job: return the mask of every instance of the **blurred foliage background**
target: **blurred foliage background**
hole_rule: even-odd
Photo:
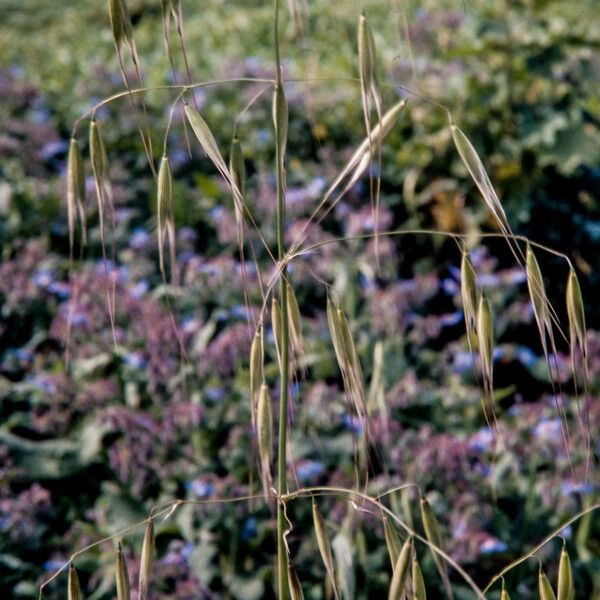
[[[295,477],[300,484],[353,485],[353,443],[364,435],[346,406],[326,328],[324,280],[333,284],[353,324],[367,380],[372,374],[375,342],[383,342],[385,360],[381,386],[392,423],[376,414],[373,427],[385,437],[386,450],[372,477],[378,491],[412,480],[427,493],[443,526],[448,550],[480,584],[598,496],[598,472],[585,479],[582,438],[573,422],[568,453],[527,295],[524,275],[503,243],[479,238],[497,230],[453,147],[446,112],[425,98],[444,105],[480,151],[515,231],[570,255],[581,277],[589,328],[591,421],[595,432],[600,424],[597,377],[600,370],[600,309],[597,302],[600,266],[600,5],[592,0],[394,1],[363,3],[376,38],[385,105],[407,96],[407,110],[382,150],[382,227],[423,228],[468,233],[475,267],[497,314],[496,387],[506,449],[498,455],[481,413],[478,380],[472,369],[459,300],[459,252],[454,241],[430,235],[381,238],[381,270],[374,271],[374,244],[368,240],[334,243],[293,263],[292,278],[301,306],[307,343],[308,376],[295,383],[292,450]],[[189,155],[178,111],[167,143],[175,178],[179,289],[175,308],[189,359],[182,363],[157,262],[154,185],[136,130],[136,119],[126,98],[97,111],[109,153],[116,202],[115,255],[107,267],[102,262],[92,178],[87,181],[91,238],[83,260],[69,270],[64,174],[68,139],[76,119],[103,98],[122,90],[104,2],[85,0],[70,3],[0,0],[0,250],[0,596],[33,599],[41,581],[62,565],[71,552],[144,518],[151,507],[176,498],[213,499],[246,494],[249,479],[256,483],[247,395],[250,318],[244,299],[231,200],[221,180],[197,147]],[[294,241],[323,190],[364,135],[356,50],[357,3],[314,0],[284,11],[283,56],[290,113],[287,241]],[[271,598],[274,562],[273,517],[263,503],[183,508],[157,529],[159,554],[154,583],[156,598]],[[273,76],[271,3],[228,1],[200,4],[183,0],[189,64],[195,81]],[[338,560],[350,561],[346,583],[348,597],[381,597],[390,578],[383,532],[373,516],[357,514],[342,501],[323,503]],[[249,200],[265,239],[274,245],[273,138],[268,91],[237,122],[249,177]],[[180,56],[173,76],[163,49],[160,2],[128,1],[146,85],[163,86],[184,80]],[[227,155],[235,118],[265,85],[224,83],[196,90],[195,99]],[[373,232],[368,177],[355,186],[330,217],[308,229],[310,241]],[[290,505],[292,555],[308,598],[323,598],[324,570],[316,558],[307,500]],[[565,532],[582,599],[599,593],[598,519],[589,518]],[[88,553],[77,562],[86,598],[113,598],[112,547],[108,543]],[[563,323],[567,265],[549,253],[538,254],[550,296]],[[162,89],[146,94],[155,145],[160,144],[175,92]],[[537,562],[532,559],[506,577],[515,598],[534,598]],[[567,347],[559,345],[560,401],[574,407]],[[248,262],[251,310],[261,307],[257,281],[270,277],[268,258],[259,252],[260,273]],[[107,280],[117,284],[117,343],[114,347],[105,301]],[[442,593],[431,556],[419,546],[432,598]],[[141,534],[134,533],[123,541],[132,575],[136,574]],[[416,495],[406,494],[392,504],[408,521],[416,517]],[[553,543],[539,557],[555,577],[560,542]],[[46,592],[48,598],[64,596],[65,578],[59,579]],[[87,121],[75,132],[86,153]],[[472,598],[454,574],[458,598]],[[64,361],[69,318],[71,363]]]

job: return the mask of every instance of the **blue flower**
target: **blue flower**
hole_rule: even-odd
[[[213,495],[215,490],[214,485],[201,479],[197,479],[192,481],[185,484],[186,489],[190,490],[193,494],[199,498],[207,498]]]
[[[351,415],[343,415],[343,423],[346,428],[357,434],[362,434],[362,426],[358,417]]]
[[[255,517],[249,517],[246,521],[241,532],[242,539],[246,541],[257,536],[257,522]]]
[[[505,552],[508,548],[507,544],[496,538],[490,537],[480,544],[480,548],[479,549],[482,554],[491,554],[496,553]]]
[[[322,475],[325,471],[325,465],[320,462],[308,460],[301,463],[296,469],[299,480],[304,483],[308,482]]]
[[[145,368],[147,364],[146,360],[142,354],[138,352],[133,352],[135,353],[128,354],[124,356],[124,362],[133,369],[140,370]]]

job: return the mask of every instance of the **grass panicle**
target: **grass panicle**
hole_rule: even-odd
[[[468,253],[465,249],[462,254],[461,263],[461,297],[468,336],[475,330],[477,320],[478,302],[477,281],[475,272]]]
[[[130,600],[131,593],[130,592],[130,580],[126,561],[123,554],[121,543],[118,542],[117,546],[115,570],[116,574],[116,578],[117,600]]]
[[[566,302],[569,325],[570,341],[572,350],[578,344],[583,356],[584,360],[587,360],[586,325],[584,304],[579,281],[575,269],[571,266],[566,289]]]
[[[289,119],[289,110],[282,83],[278,80],[273,93],[272,114],[277,144],[278,154],[277,159],[282,171],[285,160],[285,156],[287,147]]]
[[[546,292],[545,286],[539,264],[530,244],[527,244],[526,257],[526,274],[529,292],[534,312],[534,316],[537,324],[544,353],[548,358],[548,341],[552,336],[552,324],[549,307],[549,303]]]
[[[139,600],[147,600],[150,580],[152,572],[152,568],[155,550],[155,538],[154,523],[151,518],[147,524],[144,536],[140,560],[140,566],[138,586],[138,596]]]
[[[557,596],[557,600],[572,600],[575,596],[575,592],[573,582],[573,575],[570,558],[563,544],[560,557],[558,575]]]
[[[408,585],[411,564],[413,552],[413,541],[411,536],[404,543],[398,556],[396,563],[394,567],[393,574],[389,589],[388,600],[401,600],[405,595]]]
[[[334,564],[330,542],[327,532],[325,520],[315,500],[313,500],[312,505],[313,524],[319,550],[323,562],[331,582],[336,599],[339,598],[335,578]]]
[[[290,338],[291,348],[296,358],[300,361],[304,358],[304,344],[302,330],[300,308],[292,286],[289,282],[286,282],[287,290],[287,308],[290,333]]]
[[[132,39],[132,32],[131,23],[127,9],[124,0],[109,0],[109,18],[114,41],[118,48],[120,48],[124,42],[130,43]]]
[[[396,528],[390,521],[388,517],[383,515],[384,534],[387,548],[392,568],[392,570],[395,566],[402,546],[402,542]]]
[[[478,154],[475,148],[463,131],[450,119],[450,124],[452,136],[455,146],[463,162],[476,185],[483,197],[486,204],[498,223],[500,228],[516,257],[518,257],[521,253],[512,241],[512,231],[504,209],[492,184],[483,163]]]
[[[76,570],[73,564],[69,564],[68,577],[68,600],[81,600],[81,596],[80,585],[78,575]]]
[[[299,579],[295,570],[293,566],[288,563],[288,581],[290,596],[291,600],[304,600],[304,595]]]
[[[540,566],[538,577],[538,586],[539,590],[540,600],[557,600],[555,594],[549,581],[546,575]]]
[[[426,600],[427,597],[426,592],[425,584],[422,572],[419,563],[415,557],[412,564],[412,583],[413,591],[411,600]]]
[[[440,526],[429,503],[425,497],[421,497],[420,503],[421,517],[426,539],[435,548],[443,549],[441,530]],[[449,579],[447,565],[440,555],[434,550],[432,550],[433,558],[439,573],[442,578],[447,596],[450,600],[454,599]]]
[[[250,391],[252,427],[255,428],[256,424],[256,415],[259,393],[263,382],[264,384],[264,329],[261,322],[256,331],[251,345],[250,356]]]
[[[267,385],[263,383],[260,388],[258,400],[257,419],[257,437],[264,495],[267,500],[271,483],[271,467],[273,448],[273,412],[271,396]]]
[[[245,182],[246,178],[244,162],[240,141],[236,134],[234,135],[231,146],[229,168],[231,175],[233,186],[237,188],[242,198],[245,196]],[[243,213],[241,213],[241,206],[234,200],[234,205],[236,217],[236,221],[241,222],[243,219]]]
[[[271,323],[278,362],[281,367],[282,353],[282,319],[281,310],[279,302],[275,296],[273,296],[271,304]]]
[[[76,222],[79,222],[81,244],[82,250],[87,242],[87,219],[85,205],[85,176],[82,156],[76,139],[73,136],[70,141],[67,165],[67,203],[70,257],[73,258],[73,254],[75,238]]]
[[[169,245],[171,277],[174,281],[175,273],[175,227],[173,205],[173,191],[172,174],[168,157],[164,154],[160,164],[158,178],[157,201],[157,226],[160,270],[164,281],[166,281],[166,273],[164,253],[165,236]]]

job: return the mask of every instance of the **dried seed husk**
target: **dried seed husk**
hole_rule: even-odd
[[[140,568],[138,590],[138,594],[139,600],[146,600],[148,596],[148,589],[150,580],[155,549],[155,537],[153,520],[149,520],[147,525],[143,541],[140,562]]]
[[[392,568],[394,568],[398,558],[402,545],[400,538],[396,529],[390,522],[388,518],[384,515],[383,519],[385,540]]]
[[[334,593],[337,597],[334,566],[330,542],[327,534],[325,521],[316,502],[313,500],[312,504],[313,522],[315,532],[320,553],[333,587]]]
[[[270,463],[272,453],[273,435],[273,414],[271,397],[267,385],[263,383],[260,388],[258,401],[257,422],[257,432],[259,451],[261,460]]]
[[[71,256],[73,251],[75,234],[75,222],[78,217],[79,223],[81,235],[81,244],[85,247],[87,234],[85,204],[85,178],[83,160],[76,140],[73,136],[70,141],[67,165],[67,198],[69,241]]]
[[[281,166],[285,159],[288,131],[289,113],[282,83],[278,82],[275,86],[273,97],[272,109],[278,153],[278,160]]]
[[[585,358],[587,355],[586,330],[585,313],[581,290],[577,275],[573,267],[571,267],[568,279],[566,294],[566,301],[569,325],[571,344],[573,346],[576,339]]]
[[[400,600],[404,595],[405,590],[407,586],[411,562],[413,547],[412,537],[409,537],[405,542],[400,552],[394,568],[393,574],[388,596],[388,600]]]
[[[117,596],[118,600],[130,600],[130,580],[127,565],[122,550],[121,543],[118,541],[116,559],[116,578]]]
[[[421,511],[421,516],[426,538],[431,545],[439,549],[443,549],[441,532],[439,524],[433,512],[429,503],[425,497],[421,497],[420,505]],[[443,580],[446,593],[449,598],[453,598],[453,596],[449,580],[447,567],[446,564],[440,555],[432,549],[433,558],[439,573]]]
[[[556,600],[556,596],[548,579],[544,572],[540,568],[539,573],[538,581],[539,587],[540,600]]]
[[[571,564],[569,556],[564,546],[563,547],[561,553],[559,565],[557,593],[557,600],[570,600],[574,596],[573,577]]]
[[[68,600],[80,600],[81,596],[80,585],[76,569],[75,568],[72,563],[69,565],[68,578]]]
[[[251,410],[252,426],[255,427],[256,419],[256,409],[258,402],[258,397],[261,385],[264,381],[264,332],[262,324],[259,324],[251,345],[250,356],[250,382]]]
[[[461,296],[468,333],[477,321],[477,313],[478,307],[477,292],[476,275],[467,251],[463,251],[461,263]]]
[[[421,569],[417,560],[414,557],[412,567],[412,577],[413,595],[412,600],[426,600],[426,590],[424,580]]]
[[[303,591],[301,586],[296,572],[292,565],[288,563],[288,582],[291,600],[304,600],[304,596]]]

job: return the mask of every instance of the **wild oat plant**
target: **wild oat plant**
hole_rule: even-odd
[[[523,598],[515,573],[524,562],[539,560],[539,595],[542,600],[583,598],[564,543],[559,557],[552,542],[580,519],[589,528],[589,517],[600,505],[585,498],[580,511],[482,585],[448,554],[439,506],[416,481],[399,481],[392,489],[381,489],[379,474],[393,475],[394,467],[386,443],[395,433],[384,393],[385,345],[377,342],[370,357],[357,337],[336,284],[314,274],[324,292],[327,327],[350,415],[356,425],[353,438],[354,478],[353,485],[303,487],[295,471],[289,430],[302,412],[302,399],[291,395],[296,380],[309,377],[316,364],[332,356],[314,356],[303,335],[303,308],[298,299],[293,267],[332,246],[363,238],[372,240],[375,273],[386,264],[384,242],[401,236],[451,238],[460,261],[460,295],[473,370],[479,375],[482,415],[490,429],[495,463],[503,460],[506,432],[494,387],[495,316],[486,287],[480,282],[471,257],[470,235],[438,230],[384,230],[380,225],[381,170],[386,136],[404,119],[406,102],[429,103],[429,99],[403,88],[404,99],[389,103],[396,85],[380,80],[376,43],[365,13],[357,16],[357,78],[348,77],[361,100],[365,137],[319,198],[291,243],[286,239],[286,184],[290,154],[288,150],[289,113],[285,89],[303,82],[286,80],[280,50],[281,2],[275,0],[273,20],[274,77],[193,82],[187,58],[181,4],[178,0],[162,0],[163,40],[176,83],[166,87],[175,94],[162,144],[152,139],[145,98],[155,90],[145,86],[125,0],[109,0],[109,14],[119,67],[126,90],[102,101],[76,123],[70,144],[67,179],[67,199],[70,254],[73,261],[77,244],[84,253],[87,223],[85,171],[91,167],[104,262],[114,257],[115,205],[111,180],[111,167],[102,132],[111,124],[99,121],[100,109],[124,98],[130,105],[155,182],[156,218],[160,270],[167,293],[165,298],[180,345],[181,389],[184,395],[191,371],[178,319],[178,289],[186,283],[177,280],[174,184],[169,155],[169,134],[177,115],[182,121],[189,144],[198,144],[230,191],[242,268],[241,277],[253,334],[249,356],[248,399],[254,443],[253,463],[259,478],[248,481],[247,494],[203,500],[174,499],[154,508],[145,521],[73,553],[68,566],[68,598],[82,598],[76,566],[93,546],[115,545],[115,587],[118,600],[151,597],[156,530],[186,506],[196,504],[217,512],[224,503],[248,503],[250,511],[272,511],[277,553],[273,579],[267,581],[279,599],[382,597],[358,588],[353,574],[352,553],[365,551],[357,523],[380,529],[389,555],[388,600],[438,598]],[[478,236],[485,242],[500,238],[524,273],[562,428],[563,443],[573,472],[584,462],[584,480],[596,481],[593,431],[590,424],[588,357],[584,304],[575,268],[567,256],[513,233],[504,208],[476,148],[454,120],[450,108],[434,105],[447,116],[447,127],[462,162],[499,231]],[[267,94],[271,94],[275,181],[277,203],[272,225],[275,242],[264,234],[253,209],[253,190],[246,185],[243,117]],[[231,116],[232,144],[227,150],[220,147],[195,95],[202,87],[252,85],[258,90],[241,115]],[[316,240],[310,234],[360,181],[368,182],[373,233]],[[559,321],[560,310],[551,304],[537,256],[550,252],[567,265],[566,300],[567,324]],[[311,538],[322,562],[321,583],[295,568],[298,536]],[[567,404],[559,382],[558,345],[566,343],[570,349],[575,401]],[[145,526],[136,583],[132,583],[122,548],[132,531]],[[116,347],[116,284],[106,277],[106,304]],[[313,531],[298,530],[294,518],[299,503],[311,503]],[[327,516],[334,503],[345,524],[332,544],[333,520]],[[83,142],[80,130],[87,119],[89,123],[89,168],[79,149]],[[176,50],[185,64],[186,81],[178,82],[175,73]],[[502,492],[503,480],[489,480],[491,496]],[[574,431],[582,446],[576,457],[572,455]],[[210,590],[197,590],[195,597],[218,597]],[[292,15],[301,22],[303,12],[292,3]],[[261,277],[247,273],[251,261]],[[60,574],[60,570],[42,585],[40,592]],[[552,557],[549,565],[543,565],[540,557]],[[260,310],[251,308],[259,297]],[[267,256],[267,267],[258,257]]]

